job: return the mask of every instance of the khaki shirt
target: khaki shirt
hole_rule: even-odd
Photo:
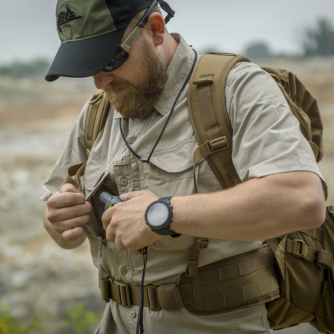
[[[83,181],[86,198],[92,202],[96,215],[92,215],[88,225],[99,234],[103,233],[98,218],[102,215],[103,206],[97,199],[99,193],[106,188],[115,195],[131,191],[149,190],[160,197],[190,195],[194,193],[192,174],[193,154],[198,145],[188,114],[187,101],[187,86],[181,94],[169,123],[148,165],[144,163],[129,151],[120,134],[119,125],[120,120],[127,141],[133,150],[144,160],[148,157],[164,125],[176,98],[190,71],[195,58],[194,51],[189,47],[181,36],[174,35],[175,39],[180,39],[179,46],[167,70],[165,89],[155,108],[154,113],[147,118],[126,120],[117,112],[109,114],[104,130],[99,136],[89,157]],[[300,131],[297,119],[292,115],[285,99],[274,81],[267,73],[253,63],[239,63],[233,68],[228,77],[225,91],[227,108],[233,129],[233,162],[240,178],[244,182],[250,179],[278,173],[297,171],[312,171],[322,178],[310,147]],[[185,308],[175,311],[162,310],[157,312],[144,309],[144,326],[147,333],[249,333],[270,333],[265,306],[254,307],[221,315],[199,316],[189,313]],[[191,249],[196,239],[188,234],[175,239],[167,236],[156,242],[149,251],[145,280],[145,284],[162,284],[178,282],[187,265]],[[140,285],[143,265],[142,256],[133,255],[126,251],[119,251],[114,243],[103,244],[101,238],[87,229],[94,264],[118,280],[131,284]],[[74,126],[67,144],[45,184],[42,200],[46,200],[63,185],[68,167],[87,160],[84,133],[87,102]],[[97,333],[135,333],[138,307],[124,308],[111,301],[107,307]],[[251,241],[247,242],[211,239],[208,248],[200,252],[199,265],[203,266],[221,259],[259,248],[264,241]],[[221,186],[205,159],[197,167],[198,193],[208,193],[221,190]]]

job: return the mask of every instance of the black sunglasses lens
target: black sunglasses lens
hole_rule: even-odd
[[[125,63],[124,62],[128,60],[129,56],[129,53],[120,48],[122,50],[117,52],[116,51],[116,55],[102,71],[105,72],[110,72],[115,70]]]

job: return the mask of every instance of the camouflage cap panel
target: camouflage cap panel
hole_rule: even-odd
[[[90,38],[105,34],[116,30],[115,24],[108,8],[104,0],[92,0],[88,1],[68,0],[59,0],[57,4],[56,17],[57,15],[57,30],[62,43]]]
[[[59,0],[57,4],[56,14],[57,20],[57,30],[62,43],[86,39],[99,36],[105,34],[121,29],[125,28],[133,17],[141,10],[147,8],[152,4],[153,0],[130,0],[126,2],[119,0],[89,0],[85,1],[75,0]]]

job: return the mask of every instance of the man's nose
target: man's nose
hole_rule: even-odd
[[[101,73],[96,74],[92,76],[94,80],[94,83],[97,89],[104,89],[104,88],[106,85],[114,80],[114,75],[112,74],[108,74],[100,72]]]

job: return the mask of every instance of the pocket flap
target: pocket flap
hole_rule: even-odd
[[[196,140],[191,139],[185,143],[183,143],[175,149],[168,152],[164,152],[163,154],[152,156],[150,161],[156,166],[161,169],[169,173],[176,173],[181,172],[192,167],[193,165],[193,156],[194,152],[198,146],[198,144]]]

